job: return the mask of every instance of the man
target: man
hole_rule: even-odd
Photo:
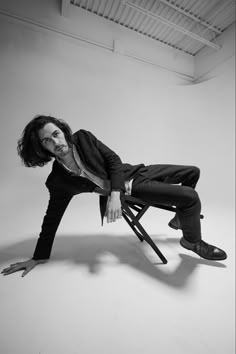
[[[118,155],[101,142],[90,131],[80,130],[72,135],[70,127],[64,121],[48,116],[38,116],[28,123],[23,132],[22,137],[18,142],[18,153],[27,167],[43,166],[54,158],[52,171],[48,177],[46,183],[50,196],[48,207],[44,218],[40,235],[32,259],[12,264],[1,272],[5,275],[24,269],[23,277],[38,264],[47,261],[50,257],[52,246],[56,232],[62,217],[70,201],[74,195],[81,193],[95,192],[100,194],[100,208],[102,219],[106,215],[108,222],[114,222],[122,216],[121,203],[121,194],[125,193],[147,201],[176,206],[177,213],[173,219],[169,222],[169,226],[175,229],[182,229],[183,235],[179,243],[187,249],[191,250],[204,258],[211,260],[222,260],[227,258],[226,252],[201,240],[200,214],[201,206],[199,197],[195,189],[200,173],[199,168],[192,166],[166,165],[153,165],[147,166],[143,164],[133,165],[122,163]]]

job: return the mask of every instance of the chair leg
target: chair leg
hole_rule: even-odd
[[[144,238],[140,232],[138,231],[137,230],[135,226],[130,220],[127,215],[126,212],[122,211],[124,212],[122,212],[123,216],[129,225],[137,236],[142,243],[144,239]]]
[[[127,221],[134,231],[139,238],[140,240],[140,238],[134,229],[134,225],[136,226],[143,238],[152,248],[159,257],[164,264],[168,263],[167,262],[167,260],[164,256],[151,238],[142,226],[133,213],[127,205],[125,202],[122,206],[123,208],[127,214],[126,216],[124,212],[123,215],[125,215],[125,220]],[[127,215],[131,218],[132,222],[131,224],[131,222],[127,220]]]

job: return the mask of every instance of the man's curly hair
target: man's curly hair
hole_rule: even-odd
[[[53,156],[50,152],[45,149],[42,145],[39,138],[38,131],[43,128],[46,124],[51,123],[55,124],[58,128],[62,130],[65,136],[68,145],[72,145],[72,133],[71,129],[68,124],[61,119],[58,119],[51,116],[38,115],[29,122],[26,126],[23,131],[22,136],[17,143],[17,151],[23,162],[25,166],[30,167],[43,166],[52,160]]]

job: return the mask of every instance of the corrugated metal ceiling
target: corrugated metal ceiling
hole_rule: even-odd
[[[72,0],[71,3],[87,11],[91,12],[108,20],[112,21],[133,31],[140,33],[144,36],[168,45],[191,55],[195,55],[200,49],[206,45],[216,49],[221,48],[216,38],[229,26],[235,21],[235,0],[144,0]]]

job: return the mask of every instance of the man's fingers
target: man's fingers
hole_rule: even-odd
[[[113,211],[111,215],[111,222],[114,222],[115,220],[115,211]]]
[[[31,260],[23,261],[25,262],[20,262],[13,264],[9,267],[4,269],[1,273],[4,275],[8,275],[19,271],[22,270],[23,270],[23,272],[22,276],[24,276],[30,271],[39,263],[40,263],[40,259],[39,261],[35,261],[30,259]],[[46,262],[44,261],[43,261],[41,262]]]
[[[118,218],[121,218],[122,216],[122,210],[120,208],[118,211]]]
[[[107,221],[109,224],[112,220],[112,211],[109,209],[107,209]]]
[[[115,222],[119,217],[119,211],[116,211],[114,214],[113,222],[114,221]]]
[[[122,210],[120,209],[113,211],[108,209],[107,212],[107,221],[108,223],[113,222],[114,222],[118,219],[122,217]]]
[[[27,268],[22,274],[22,278],[23,277],[31,271],[34,267],[29,267],[31,268]]]
[[[11,266],[4,269],[3,269],[1,273],[4,275],[8,275],[21,270],[26,268],[25,266],[21,264],[23,262],[18,262],[20,263],[16,263],[12,265]]]
[[[115,217],[115,221],[120,218],[122,217],[122,212],[121,208],[117,210],[116,209]]]
[[[114,220],[115,216],[115,213],[111,210],[109,211],[108,212],[108,219],[109,221],[107,222],[112,222],[116,220]]]
[[[19,267],[22,263],[23,262],[18,262],[13,264],[12,264],[8,267],[4,269],[3,269],[1,273],[2,273],[9,270],[16,268],[14,267]]]
[[[17,270],[19,266],[10,266],[10,267],[3,269],[1,273],[3,273],[13,270],[17,268]]]
[[[8,267],[4,269],[3,269],[1,273],[5,272],[13,268],[13,266],[9,266],[11,267]]]
[[[13,267],[15,268],[9,269],[9,270],[4,272],[3,275],[8,275],[18,271],[22,269],[23,268],[17,267]]]

